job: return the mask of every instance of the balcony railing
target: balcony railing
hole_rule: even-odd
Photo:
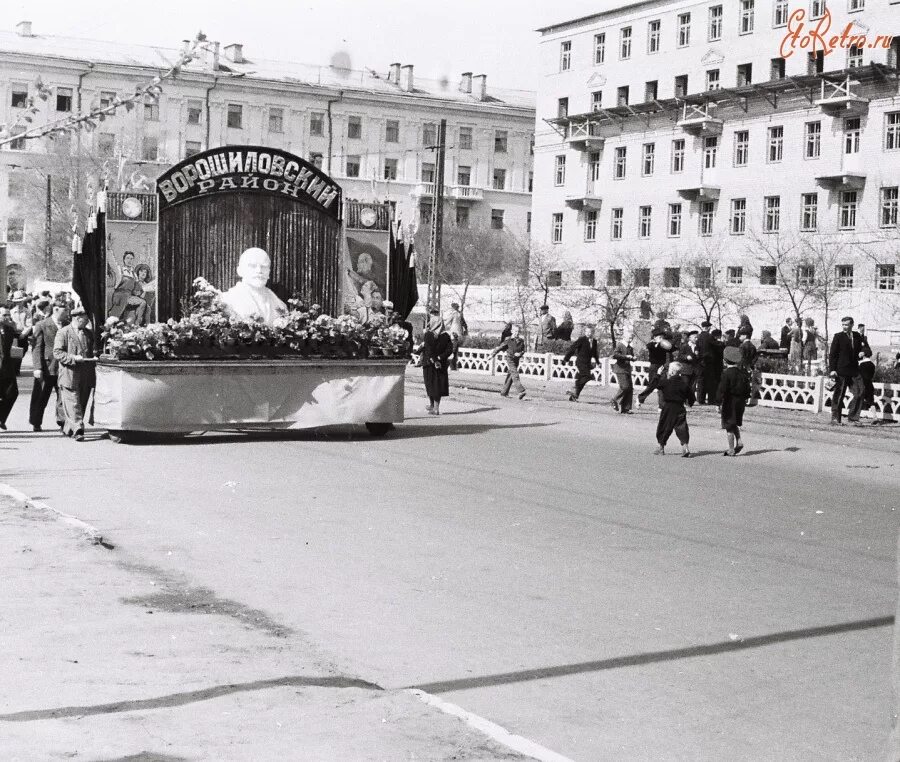
[[[565,201],[569,207],[581,210],[592,211],[599,211],[602,206],[602,197],[600,191],[600,181],[588,180],[583,192],[568,194]]]
[[[851,80],[849,76],[842,82],[829,82],[823,79],[821,85],[821,94],[819,99],[814,102],[824,114],[836,117],[843,117],[854,116],[866,113],[868,109],[868,100],[853,93]]]
[[[481,201],[484,197],[484,193],[482,188],[468,185],[454,185],[449,188],[449,197],[458,201]]]
[[[682,110],[682,115],[678,122],[678,126],[691,135],[705,136],[720,135],[723,129],[723,120],[716,118],[711,111],[715,104],[694,105],[685,103]]]
[[[568,145],[577,150],[597,151],[603,147],[606,138],[600,134],[600,126],[597,122],[587,119],[583,121],[574,121],[568,125],[567,132],[565,140]]]
[[[685,186],[677,190],[680,196],[688,200],[695,201],[707,201],[716,200],[720,197],[721,187],[717,177],[717,173],[715,169],[704,169],[700,174],[696,182]]]

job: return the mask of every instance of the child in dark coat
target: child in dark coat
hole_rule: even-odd
[[[743,424],[743,415],[747,400],[751,393],[751,388],[748,371],[742,365],[742,352],[740,348],[726,347],[724,353],[725,368],[720,381],[716,398],[721,418],[721,426],[727,435],[728,448],[723,455],[734,457],[744,449],[740,428]]]
[[[667,377],[659,381],[658,388],[662,395],[663,403],[657,429],[657,437],[658,447],[654,454],[665,455],[665,446],[673,431],[682,445],[682,457],[690,458],[689,439],[689,430],[686,414],[686,405],[693,406],[696,400],[691,380],[682,374],[683,366],[677,362],[671,362],[668,367]]]

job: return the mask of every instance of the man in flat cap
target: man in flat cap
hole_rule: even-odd
[[[95,384],[95,373],[93,341],[93,334],[87,327],[88,317],[83,307],[76,307],[71,314],[71,322],[58,330],[54,342],[53,357],[59,363],[58,374],[58,384],[64,418],[63,433],[67,436],[74,437],[76,441],[84,441],[84,415],[90,396]]]

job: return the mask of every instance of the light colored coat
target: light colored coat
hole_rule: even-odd
[[[59,364],[58,375],[58,386],[74,389],[86,384],[93,386],[95,375],[94,363],[79,363],[74,360],[75,355],[85,358],[93,357],[93,333],[87,329],[80,330],[72,323],[62,328],[57,332],[54,343],[53,355]]]

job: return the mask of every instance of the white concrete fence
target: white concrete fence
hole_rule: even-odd
[[[824,376],[798,376],[763,372],[759,392],[759,406],[816,413],[830,412],[833,394],[826,390]],[[548,382],[573,382],[577,371],[573,359],[564,364],[562,355],[546,353],[525,353],[519,365],[519,374],[524,378],[535,378]],[[460,347],[458,355],[458,370],[492,376],[506,374],[507,362],[504,353],[491,357],[491,350]],[[874,383],[875,395],[874,406],[864,413],[866,417],[887,421],[900,421],[900,384]],[[617,384],[611,358],[603,358],[592,371],[592,381],[588,384],[611,387]],[[649,382],[649,362],[636,360],[632,365],[632,377],[636,392],[646,388]]]

